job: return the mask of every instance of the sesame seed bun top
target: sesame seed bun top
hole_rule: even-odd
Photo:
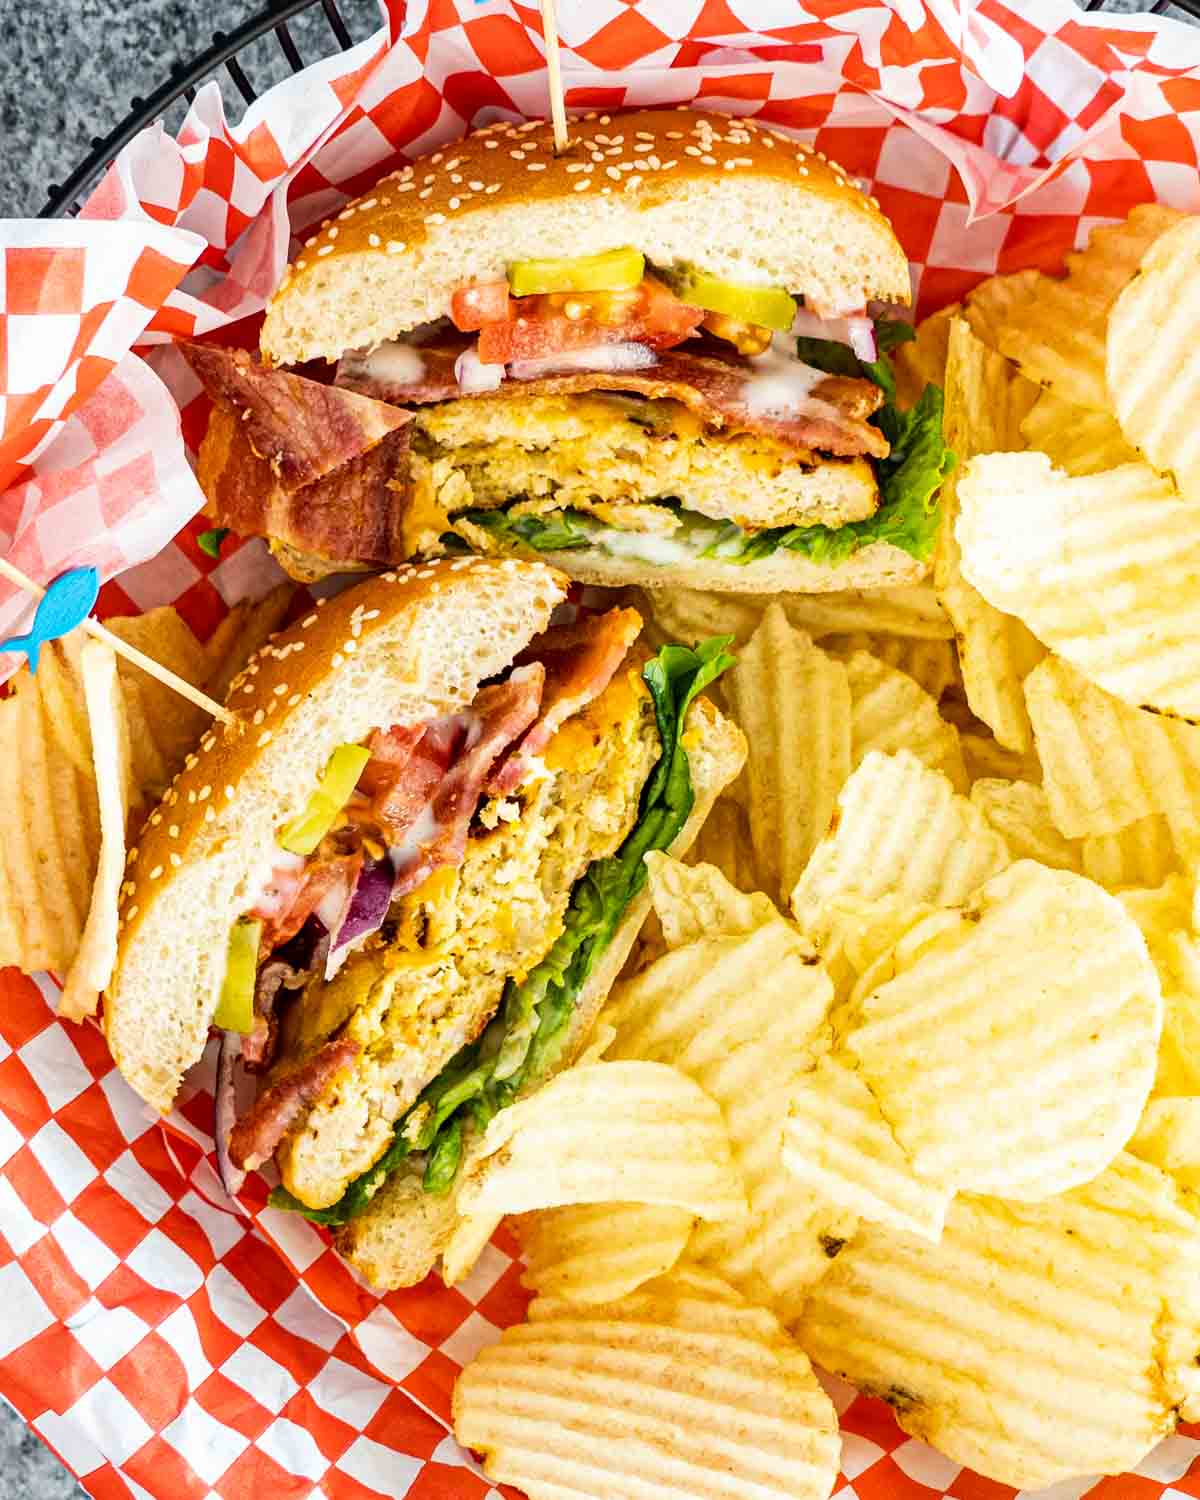
[[[469,704],[480,681],[499,673],[545,624],[567,590],[564,575],[541,563],[465,558],[402,568],[376,576],[317,606],[263,647],[231,686],[227,700],[238,722],[212,726],[189,757],[130,852],[119,908],[119,948],[116,968],[105,999],[104,1027],[116,1062],[134,1088],[159,1110],[169,1109],[184,1072],[201,1055],[224,975],[228,940],[234,922],[252,906],[278,852],[277,830],[303,809],[337,745],[363,742],[375,728],[418,723]]]
[[[461,286],[502,279],[511,261],[535,256],[570,257],[631,245],[660,266],[689,262],[730,281],[784,287],[824,312],[853,311],[872,298],[908,301],[910,290],[906,258],[878,204],[861,193],[840,166],[782,133],[745,118],[681,108],[586,116],[569,121],[569,149],[556,156],[551,125],[544,121],[490,125],[392,174],[327,222],[303,247],[268,307],[260,344],[271,363],[294,363],[370,346],[449,313],[451,294]]]

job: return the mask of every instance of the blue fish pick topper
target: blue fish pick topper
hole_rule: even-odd
[[[43,644],[68,634],[87,618],[95,604],[101,586],[97,570],[89,566],[69,570],[61,574],[50,583],[37,606],[33,622],[28,633],[13,636],[0,642],[0,651],[25,652],[31,672],[37,672],[40,649]]]

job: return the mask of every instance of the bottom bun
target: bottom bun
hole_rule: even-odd
[[[874,541],[838,565],[820,564],[799,554],[781,550],[771,556],[744,564],[708,559],[659,566],[635,559],[614,557],[594,547],[548,552],[521,550],[504,554],[545,562],[583,583],[618,588],[635,585],[650,589],[685,587],[719,593],[820,593],[908,586],[923,581],[931,567],[889,543]],[[345,560],[328,560],[272,539],[271,551],[289,576],[302,582],[312,582],[334,573],[363,570],[366,565]]]
[[[420,1172],[413,1166],[394,1172],[363,1214],[337,1232],[336,1249],[378,1290],[393,1290],[419,1283],[434,1267],[457,1225],[456,1190],[441,1198],[424,1192]],[[741,732],[702,697],[689,712],[686,731],[698,741],[687,749],[696,804],[668,853],[679,858],[690,848],[720,792],[738,775],[745,757],[745,742]],[[645,888],[631,904],[606,953],[582,993],[574,1010],[563,1056],[554,1073],[572,1064],[581,1050],[650,910],[650,896]],[[469,1147],[458,1180],[461,1185],[471,1175],[472,1153]]]

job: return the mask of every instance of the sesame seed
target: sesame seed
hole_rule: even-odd
[[[483,190],[484,186],[483,182],[478,180],[473,180],[468,183],[468,186],[472,191],[479,192]]]
[[[300,629],[307,629],[317,622],[317,613],[313,613],[302,619]]]
[[[411,191],[415,189],[415,182],[406,182],[398,186],[396,190],[399,193]]]
[[[695,157],[699,157],[702,155],[700,148],[690,144],[684,147],[684,153]]]
[[[152,868],[149,872],[149,878],[152,880],[157,880],[163,875],[163,866],[160,864]]]
[[[207,784],[198,791],[198,802],[205,802],[211,794],[211,785]]]
[[[547,163],[537,162],[527,163],[527,171],[536,172],[546,170]]]
[[[269,730],[263,732],[259,737],[257,743],[257,748],[264,748],[271,743],[274,734]]]
[[[302,258],[296,262],[296,268],[301,270],[305,268],[308,262]]]
[[[455,210],[459,208],[462,200],[457,196],[453,196],[448,201],[448,206],[451,210]]]
[[[365,200],[360,206],[363,211],[367,211],[377,206],[377,198],[373,197],[372,198]]]
[[[333,226],[328,229],[327,234],[330,241],[336,240],[340,232],[336,226]]]
[[[705,154],[700,158],[702,163],[709,166],[713,166],[717,165],[715,158],[709,154]]]
[[[680,140],[684,138],[684,133],[679,131],[668,131],[663,133],[666,139]]]
[[[489,140],[484,143],[486,149],[498,149],[498,142],[493,140]]]
[[[523,161],[525,156],[524,150],[512,150],[509,154],[512,159],[519,161]]]
[[[630,189],[636,189],[642,183],[643,179],[640,175],[633,175],[628,180],[627,187]]]
[[[380,238],[376,233],[371,233],[368,237],[369,246],[373,248],[378,248],[382,242]]]
[[[635,132],[635,139],[645,141],[653,142],[655,137],[652,133],[644,131]]]
[[[432,193],[432,188],[424,188],[418,192],[418,198],[423,200],[428,198]]]
[[[590,186],[590,179],[585,177],[578,180],[574,185],[574,190],[577,192],[585,190]]]
[[[232,800],[235,794],[235,790],[232,785],[226,784],[225,789],[225,795],[227,800]]]
[[[500,191],[501,184],[498,183],[489,185],[486,189],[486,194],[490,195]]]
[[[614,180],[620,181],[620,173],[616,167],[610,165],[606,169],[606,175]]]
[[[139,855],[139,849],[135,847],[129,850],[126,861],[127,866],[131,866],[136,863]]]
[[[261,724],[266,716],[262,708],[256,710],[251,723],[256,726]]]
[[[331,245],[326,245],[317,250],[318,257],[323,257],[332,253],[334,247]]]
[[[212,805],[210,803],[205,809],[205,822],[208,823],[215,821],[215,811]]]
[[[425,223],[429,224],[438,225],[442,224],[446,222],[446,217],[443,213],[434,213],[426,216]]]
[[[179,825],[175,824],[168,825],[168,835],[172,838],[178,838],[180,832]]]
[[[398,254],[403,252],[406,247],[406,243],[402,241],[389,240],[387,244],[386,249],[388,254]]]
[[[140,909],[139,905],[136,904],[131,906],[126,914],[126,920],[132,920],[137,915]]]
[[[302,699],[302,694],[296,693],[290,696],[288,700],[287,707],[295,707]]]
[[[357,649],[358,641],[353,638],[349,638],[344,643],[343,650],[349,654],[353,654]]]
[[[446,169],[451,172],[461,164],[462,158],[460,157],[455,157],[446,163]],[[453,178],[451,180],[459,180]]]
[[[177,853],[173,852],[169,856],[169,862],[173,868],[179,868],[183,862],[181,858]]]

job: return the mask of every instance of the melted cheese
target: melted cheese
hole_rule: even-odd
[[[604,744],[612,736],[618,735],[631,723],[636,721],[637,702],[648,694],[638,668],[630,667],[617,673],[602,694],[560,727],[544,752],[545,766],[552,772],[564,770],[586,773],[594,769],[601,759]]]

